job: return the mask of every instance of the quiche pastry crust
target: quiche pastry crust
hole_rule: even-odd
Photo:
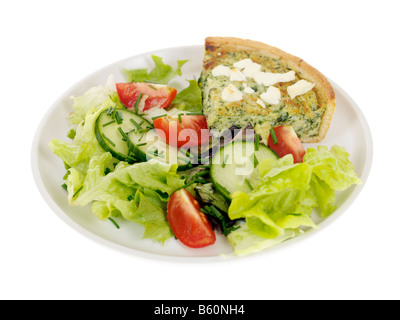
[[[211,73],[214,68],[224,62],[224,60],[229,54],[233,54],[237,52],[244,53],[252,56],[256,55],[277,61],[281,63],[286,67],[296,72],[297,80],[303,79],[316,84],[312,90],[315,95],[319,109],[325,109],[321,117],[317,133],[311,136],[303,135],[299,135],[302,142],[309,143],[314,143],[322,141],[325,137],[329,128],[335,109],[335,93],[330,83],[324,75],[300,58],[287,53],[277,48],[257,41],[228,37],[208,37],[205,41],[205,49],[202,75],[200,81],[202,85],[208,86],[204,82],[206,76]],[[238,107],[237,102],[232,106]],[[297,113],[298,110],[291,110]]]

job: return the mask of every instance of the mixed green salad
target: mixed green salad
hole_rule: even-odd
[[[255,134],[234,135],[230,139],[213,138],[202,112],[202,100],[201,91],[196,80],[187,80],[187,87],[179,92],[169,85],[172,79],[182,76],[182,68],[187,61],[178,61],[176,68],[165,64],[160,57],[152,56],[155,66],[152,70],[145,69],[125,70],[126,82],[117,85],[111,75],[106,84],[90,88],[81,96],[73,97],[73,110],[68,119],[70,130],[67,134],[69,141],[54,139],[49,144],[50,150],[63,161],[66,171],[62,184],[71,206],[90,206],[93,214],[102,220],[114,223],[119,228],[118,220],[123,219],[142,225],[144,229],[143,237],[163,244],[167,241],[179,241],[193,249],[214,245],[217,231],[225,236],[236,254],[247,254],[268,248],[298,235],[310,228],[318,228],[312,217],[312,211],[324,219],[335,211],[336,191],[343,191],[352,185],[361,183],[345,149],[340,146],[309,148],[303,152],[302,161],[295,161],[293,154],[279,155]],[[190,133],[179,143],[180,128],[188,128],[200,135],[196,143],[191,143],[192,137]],[[271,135],[277,145],[276,133],[272,128]]]

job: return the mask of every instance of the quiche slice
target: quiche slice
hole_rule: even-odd
[[[209,128],[215,132],[220,133],[227,129],[234,127],[244,128],[251,125],[264,141],[268,138],[269,129],[285,124],[292,125],[301,141],[307,143],[314,143],[322,141],[326,137],[335,108],[335,94],[331,85],[324,75],[301,59],[269,45],[254,41],[228,37],[208,37],[205,41],[205,48],[202,73],[199,82],[202,91],[203,109]]]

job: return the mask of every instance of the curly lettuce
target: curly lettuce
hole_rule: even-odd
[[[303,163],[294,164],[292,155],[288,155],[280,159],[267,159],[261,162],[258,167],[259,177],[259,183],[250,193],[236,192],[232,195],[232,201],[228,212],[230,219],[245,219],[246,225],[232,232],[228,238],[236,253],[242,254],[251,252],[286,240],[308,228],[315,228],[319,227],[314,223],[311,214],[315,208],[321,217],[326,218],[335,211],[335,192],[345,190],[354,184],[360,184],[361,180],[357,177],[352,164],[348,159],[348,154],[343,147],[333,146],[330,150],[326,147],[311,148],[307,150]]]
[[[144,238],[150,238],[163,243],[173,236],[165,213],[166,205],[170,196],[185,184],[176,173],[177,165],[168,165],[153,161],[130,165],[122,161],[116,166],[115,171],[106,174],[106,169],[111,159],[111,153],[105,153],[101,155],[92,157],[86,176],[73,168],[69,168],[70,174],[66,182],[68,192],[69,204],[75,206],[85,206],[91,204],[92,213],[102,220],[112,217],[120,217],[144,226]]]
[[[167,84],[174,78],[182,75],[181,67],[189,60],[178,60],[176,69],[164,63],[162,58],[154,55],[151,55],[152,59],[154,63],[154,67],[150,72],[147,68],[137,69],[123,69],[129,82],[153,82],[161,84]]]
[[[203,107],[201,91],[196,80],[186,80],[189,82],[189,86],[184,89],[178,93],[173,102],[171,107],[183,111],[194,113],[202,113]]]
[[[83,95],[77,96],[72,96],[73,102],[73,106],[72,104],[73,111],[69,117],[70,125],[77,125],[82,122],[85,118],[88,112],[93,108],[98,109],[104,104],[107,99],[111,99],[113,104],[118,105],[118,107],[122,107],[122,105],[119,101],[118,95],[116,93],[114,77],[113,75],[110,75],[107,80],[106,84],[92,87],[86,91]]]
[[[173,235],[166,217],[166,205],[169,198],[177,189],[183,186],[184,182],[176,173],[177,165],[167,165],[153,161],[142,163],[129,164],[113,158],[111,154],[103,149],[97,141],[94,128],[97,117],[105,109],[122,107],[115,90],[111,76],[106,85],[92,88],[79,97],[74,97],[73,111],[70,117],[70,124],[74,126],[74,135],[69,135],[72,140],[68,142],[60,139],[53,139],[49,144],[50,150],[64,162],[67,172],[64,178],[70,206],[85,206],[90,205],[92,213],[102,220],[114,217],[120,217],[144,226],[144,238],[150,238],[163,243]]]

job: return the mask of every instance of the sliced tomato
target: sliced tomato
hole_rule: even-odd
[[[154,126],[159,134],[168,144],[179,148],[183,146],[190,147],[199,146],[209,141],[211,135],[210,134],[205,116],[201,115],[183,115],[179,117],[173,117],[169,116],[158,118],[154,120]]]
[[[119,96],[121,102],[129,109],[133,109],[138,99],[140,94],[142,94],[140,101],[141,110],[144,111],[154,108],[165,108],[169,106],[175,98],[177,93],[176,89],[167,85],[154,84],[150,83],[116,83],[117,92]]]
[[[174,235],[185,245],[192,248],[202,248],[214,244],[216,240],[216,237],[212,227],[211,223],[204,214],[200,210],[200,205],[192,195],[185,189],[180,189],[173,194],[168,202],[167,217]]]
[[[288,154],[292,154],[294,159],[294,163],[302,162],[305,154],[305,149],[292,126],[288,125],[283,125],[272,129],[274,130],[277,141],[274,141],[273,135],[271,133],[268,140],[268,146],[277,153],[279,157],[283,157]]]

